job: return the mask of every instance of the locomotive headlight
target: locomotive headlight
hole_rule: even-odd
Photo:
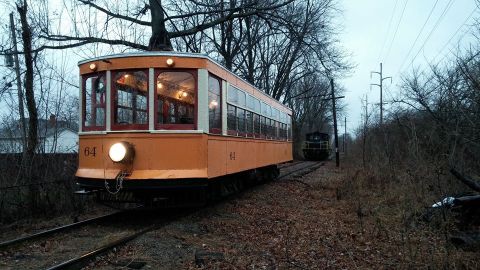
[[[130,162],[133,160],[134,156],[134,150],[133,145],[127,142],[119,142],[112,145],[109,150],[109,155],[110,159],[114,162],[120,163],[125,163]]]

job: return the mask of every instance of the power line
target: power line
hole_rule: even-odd
[[[437,5],[439,0],[436,0],[428,16],[418,34],[414,42],[408,52],[404,60],[400,66],[399,71],[401,70],[406,61],[410,55],[418,40],[425,27]]]
[[[406,8],[407,4],[409,0],[406,0],[402,10],[402,12],[396,27],[393,38],[391,42],[386,56],[385,59],[388,58],[389,55],[394,42],[400,25],[403,18],[404,12]]]
[[[434,26],[425,40],[420,49],[419,49],[414,57],[411,61],[409,65],[409,66],[413,65],[414,62],[416,58],[423,49],[431,36],[438,26],[441,21],[449,10],[453,3],[452,0],[449,0],[449,1],[446,6],[442,13],[437,20]]]
[[[469,20],[477,10],[477,8],[476,8],[472,10],[472,11],[469,15],[464,21],[457,29],[454,33],[444,45],[441,49],[433,59],[432,62],[437,62],[435,61],[437,58],[450,43],[453,39],[464,26],[468,24],[467,23]],[[460,36],[459,40],[460,40],[465,36],[467,32],[465,32]],[[439,62],[443,60],[446,56],[446,54],[443,58],[438,61]]]
[[[398,2],[398,0],[396,0],[394,6],[393,11],[392,9],[392,14],[391,14],[387,29],[387,33],[386,33],[382,47],[380,51],[380,53],[378,57],[378,61],[380,61],[381,55],[382,57],[383,51],[385,46],[389,35],[388,35],[390,31],[391,25],[396,9]]]

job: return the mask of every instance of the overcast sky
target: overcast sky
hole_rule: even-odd
[[[384,77],[393,76],[393,82],[390,86],[390,80],[384,81],[384,100],[387,100],[398,91],[401,74],[412,70],[412,66],[417,67],[425,67],[428,62],[438,62],[446,55],[451,55],[456,49],[459,43],[464,47],[469,45],[474,40],[471,34],[473,30],[472,23],[480,16],[474,0],[344,0],[340,2],[344,12],[340,20],[344,28],[339,39],[345,50],[351,54],[351,60],[356,65],[351,76],[340,81],[346,90],[347,114],[347,125],[348,133],[360,125],[362,109],[361,100],[367,94],[369,103],[379,103],[379,88],[374,86],[370,89],[370,83],[379,83],[378,75],[373,75],[370,80],[370,71],[379,71],[379,63],[383,62]],[[374,107],[378,110],[378,105]]]

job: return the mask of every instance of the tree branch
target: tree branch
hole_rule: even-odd
[[[193,27],[185,30],[173,32],[169,32],[170,38],[174,38],[193,34],[207,29],[227,21],[238,18],[243,18],[251,16],[267,10],[273,10],[284,6],[294,1],[295,0],[289,0],[274,6],[259,8],[254,8],[253,10],[246,12],[240,12],[236,14],[235,13],[244,9],[244,7],[232,8],[230,12],[225,16],[221,17],[217,19],[204,24]]]
[[[135,19],[131,17],[115,13],[112,12],[93,3],[92,0],[76,0],[84,4],[92,7],[112,17],[128,21],[139,24],[139,25],[150,26],[151,26],[151,23],[149,22],[136,19]]]
[[[148,48],[147,46],[136,43],[123,40],[119,39],[108,39],[93,37],[77,37],[61,35],[41,35],[38,37],[53,41],[59,42],[72,41],[80,41],[76,43],[64,45],[43,45],[35,50],[37,52],[46,49],[63,49],[77,47],[91,43],[95,43],[95,42],[107,44],[112,45],[122,45],[141,50],[147,50]]]

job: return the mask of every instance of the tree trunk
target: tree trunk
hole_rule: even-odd
[[[152,35],[150,39],[148,49],[152,51],[173,51],[172,47],[168,33],[165,27],[164,14],[161,2],[161,0],[149,0],[150,7],[151,13]]]
[[[20,15],[22,30],[22,37],[26,71],[25,74],[25,93],[27,108],[29,115],[28,128],[27,145],[27,149],[26,153],[27,157],[27,161],[31,159],[35,153],[37,146],[38,142],[37,138],[38,126],[38,118],[33,86],[33,64],[34,60],[32,54],[32,36],[31,29],[28,23],[27,18],[27,4],[25,0],[24,0],[22,5],[17,5],[17,9]]]

